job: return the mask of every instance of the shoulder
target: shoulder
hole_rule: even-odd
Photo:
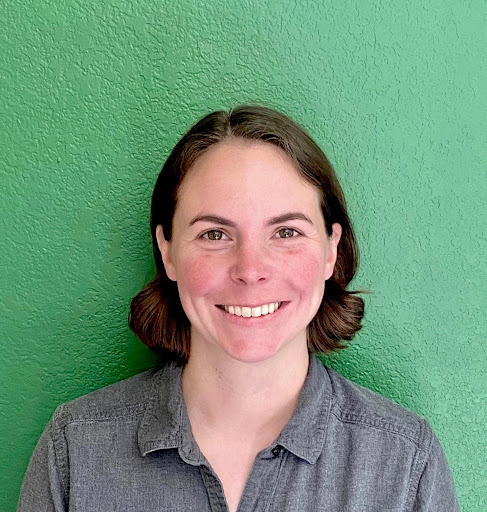
[[[340,423],[381,431],[386,435],[399,436],[407,442],[415,445],[420,450],[429,451],[433,440],[433,433],[427,421],[418,415],[388,399],[347,379],[331,368],[325,367],[331,382],[333,397],[333,403],[331,412]]]
[[[149,370],[142,373],[105,387],[61,405],[56,410],[51,421],[53,429],[64,428],[70,423],[92,421],[109,421],[142,415],[146,409],[148,404],[153,398],[157,390],[160,394],[165,375],[175,370],[171,366],[160,370]]]

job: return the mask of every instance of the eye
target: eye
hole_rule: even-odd
[[[201,236],[204,238],[211,241],[217,241],[225,239],[226,236],[224,232],[220,230],[211,230],[206,232]]]
[[[291,228],[282,228],[276,233],[276,237],[281,238],[291,238],[297,236],[299,236],[300,233],[296,230]]]

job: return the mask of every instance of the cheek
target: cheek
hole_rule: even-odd
[[[187,258],[178,265],[178,287],[181,295],[189,295],[193,297],[205,295],[212,291],[219,281],[218,268],[217,266],[209,264],[207,259],[201,257],[197,258]],[[184,297],[180,298],[184,301]]]
[[[312,253],[307,253],[305,256],[297,254],[295,258],[292,254],[286,261],[286,271],[291,281],[297,289],[310,291],[313,289],[320,288],[324,288],[325,275],[324,274],[324,262],[323,258]]]

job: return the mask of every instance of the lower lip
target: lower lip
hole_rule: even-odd
[[[260,325],[266,323],[279,316],[282,310],[286,308],[290,301],[283,301],[277,311],[266,315],[262,315],[258,317],[244,317],[228,313],[225,310],[218,307],[217,308],[224,316],[228,320],[238,325],[251,326]]]

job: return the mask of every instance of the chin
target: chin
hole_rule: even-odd
[[[268,361],[275,357],[286,348],[291,348],[285,342],[280,343],[275,341],[272,343],[255,340],[251,342],[244,340],[246,341],[236,342],[234,341],[230,344],[224,344],[220,346],[228,356],[237,361],[244,363],[258,363]]]

